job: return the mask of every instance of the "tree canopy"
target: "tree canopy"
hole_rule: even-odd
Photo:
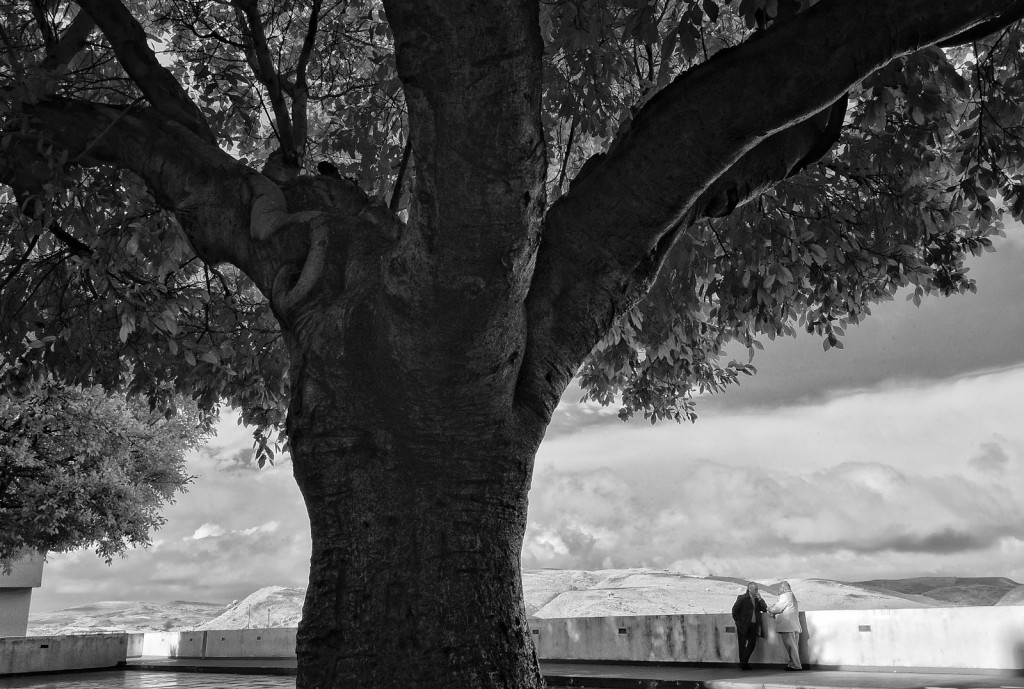
[[[165,404],[174,390],[195,396],[206,409],[227,400],[262,431],[281,423],[287,398],[286,359],[269,305],[242,270],[198,259],[174,216],[137,175],[110,162],[83,165],[91,147],[85,127],[73,158],[65,144],[35,134],[46,118],[31,108],[59,102],[72,119],[76,108],[107,106],[109,125],[150,105],[198,131],[244,165],[276,168],[286,181],[322,162],[345,183],[331,194],[369,195],[402,212],[416,162],[410,160],[408,114],[393,52],[393,33],[378,2],[232,3],[177,1],[100,5],[28,2],[4,9],[4,180],[11,186],[4,209],[3,346],[5,378],[51,369],[70,381],[117,387],[128,370],[128,391]],[[724,207],[670,220],[693,229],[671,246],[672,257],[651,295],[622,314],[596,347],[580,375],[587,396],[654,419],[692,417],[691,390],[720,388],[752,369],[746,363],[718,362],[724,343],[735,338],[752,349],[799,326],[822,335],[826,346],[841,346],[842,329],[869,313],[869,305],[912,282],[915,300],[932,291],[948,293],[973,287],[962,271],[963,256],[990,247],[989,235],[1000,232],[998,199],[1018,218],[1024,206],[1020,174],[1020,31],[1004,19],[993,34],[964,37],[963,45],[910,52],[850,86],[836,147],[820,162],[785,161],[774,148],[801,153],[796,136],[817,137],[817,127],[768,139],[750,166],[783,165],[779,170],[759,169],[722,196],[727,206],[757,198],[723,219]],[[635,115],[679,74],[787,20],[811,2],[582,0],[540,4],[539,29],[544,39],[543,119],[548,165],[544,195],[556,203],[589,158],[628,140]],[[306,179],[290,195],[324,193]],[[742,93],[730,108],[759,111]]]
[[[757,351],[767,340],[805,328],[831,347],[880,300],[911,284],[911,298],[973,290],[964,257],[988,250],[1005,214],[1017,220],[1024,211],[1021,0],[100,0],[29,0],[0,8],[0,181],[5,185],[0,260],[0,379],[7,388],[52,375],[64,382],[123,390],[162,410],[183,394],[208,411],[229,402],[255,427],[260,460],[272,456],[271,430],[283,425],[314,530],[310,582],[299,640],[299,686],[538,686],[517,572],[533,459],[563,390],[578,375],[586,396],[653,420],[694,418],[693,392],[721,389],[753,370],[749,361],[722,361],[729,341]]]
[[[192,481],[185,468],[185,452],[200,445],[204,439],[197,416],[184,410],[170,419],[150,411],[144,403],[107,395],[99,386],[83,389],[47,383],[19,395],[0,394],[0,561],[6,565],[24,551],[63,552],[91,545],[108,562],[131,546],[150,544],[150,533],[166,522],[159,511]]]

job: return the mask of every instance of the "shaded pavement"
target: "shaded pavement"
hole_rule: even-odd
[[[550,686],[586,689],[667,689],[673,687],[692,689],[1024,689],[1024,677],[997,675],[813,670],[786,672],[779,668],[756,669],[748,672],[722,667],[700,667],[671,665],[552,662],[541,662],[541,668]],[[294,687],[295,659],[173,659],[154,657],[131,659],[124,669],[0,678],[0,689],[282,689]]]
[[[294,689],[295,681],[293,676],[266,676],[231,674],[205,674],[194,672],[130,671],[119,670],[90,671],[64,674],[0,677],[0,686],[4,689],[195,689]]]

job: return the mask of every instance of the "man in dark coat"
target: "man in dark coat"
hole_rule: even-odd
[[[759,594],[758,585],[751,581],[747,587],[747,591],[738,597],[732,608],[732,616],[735,622],[739,648],[740,668],[744,670],[750,670],[749,660],[756,646],[758,637],[762,634],[761,621],[761,614],[767,611],[766,604]]]

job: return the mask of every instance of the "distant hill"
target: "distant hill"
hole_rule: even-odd
[[[196,602],[174,601],[162,604],[125,601],[103,601],[55,611],[30,613],[28,634],[38,636],[68,634],[78,634],[114,631],[156,631],[192,629],[224,612],[225,604]]]
[[[1024,585],[1020,585],[1006,593],[995,605],[1024,605]]]
[[[952,606],[984,606],[997,604],[1007,593],[1021,585],[1010,579],[1002,577],[980,577],[970,578],[948,577],[920,577],[914,578],[891,580],[883,579],[855,582],[854,585],[882,592],[893,592],[923,596]]]
[[[262,588],[230,607],[216,618],[208,620],[196,628],[200,630],[293,627],[298,625],[305,594],[305,588],[288,588],[277,586],[271,586]]]
[[[523,584],[527,615],[540,618],[718,613],[728,613],[737,596],[745,590],[747,580],[740,578],[690,575],[666,570],[644,568],[609,570],[523,570]],[[51,612],[30,614],[30,635],[66,634],[105,631],[189,630],[294,627],[300,618],[305,589],[267,586],[230,605],[176,601],[162,605],[149,603],[108,601]],[[1024,586],[1005,578],[962,578],[949,577],[846,582],[824,579],[789,579],[803,610],[821,610],[918,608],[957,605],[1024,605]],[[758,581],[766,600],[771,603],[779,593],[778,580]]]
[[[523,570],[523,581],[528,616],[542,618],[676,614],[727,613],[746,586],[748,580],[725,577],[701,577],[663,570],[645,569],[587,571],[545,570]],[[790,582],[803,610],[903,608],[936,607],[940,602],[893,592],[884,593],[833,580],[790,578]],[[778,582],[767,581],[758,583],[766,600],[772,602],[779,592]]]

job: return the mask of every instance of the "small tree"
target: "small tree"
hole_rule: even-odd
[[[4,8],[0,73],[0,179],[9,186],[2,275],[3,355],[19,375],[36,369],[145,396],[159,407],[176,392],[194,397],[204,409],[229,400],[256,426],[261,458],[270,451],[266,433],[283,421],[313,535],[310,580],[297,643],[299,687],[540,687],[522,599],[519,562],[535,454],[562,393],[578,373],[589,396],[653,418],[691,419],[693,390],[719,389],[751,370],[748,363],[718,361],[725,342],[736,339],[751,349],[802,326],[837,347],[844,329],[904,285],[915,285],[913,297],[971,289],[963,256],[989,248],[999,225],[998,197],[1015,218],[1024,211],[1020,0],[294,0],[30,0]]]
[[[185,453],[203,441],[196,417],[185,413],[168,418],[150,411],[139,402],[127,402],[96,387],[83,389],[49,383],[21,395],[0,394],[0,561],[7,565],[23,551],[63,552],[92,545],[107,562],[131,546],[148,545],[151,533],[165,522],[160,513],[193,479],[186,472]]]

